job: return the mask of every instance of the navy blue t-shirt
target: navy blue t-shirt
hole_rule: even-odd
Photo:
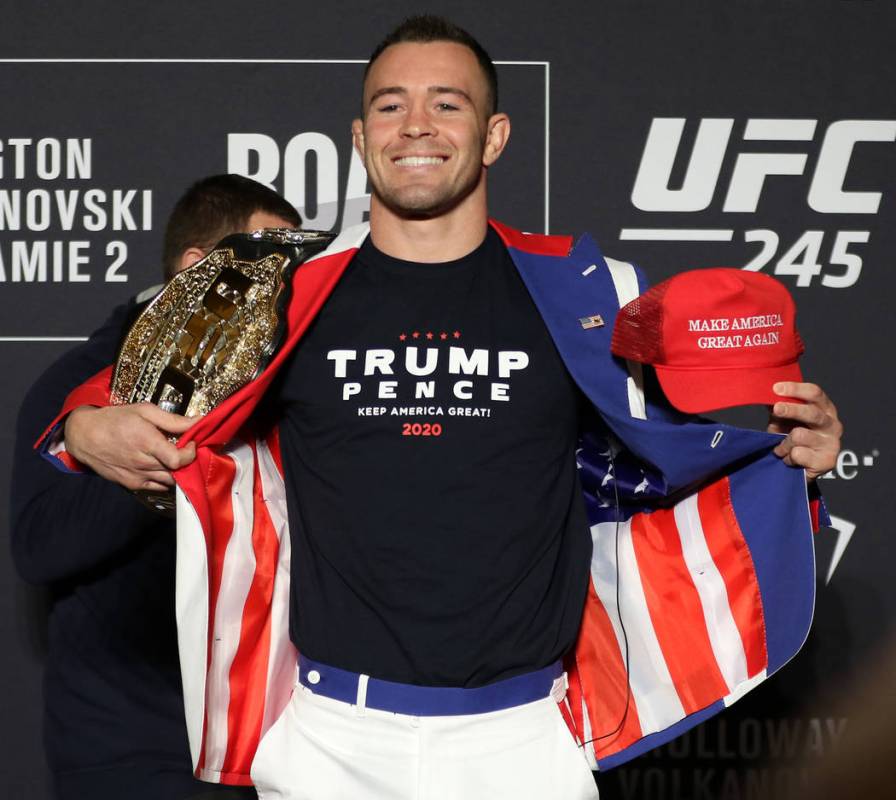
[[[545,666],[569,651],[575,641],[587,586],[591,546],[574,460],[581,397],[501,240],[491,229],[480,247],[461,259],[445,263],[411,263],[386,256],[367,240],[286,366],[277,392],[292,538],[291,634],[299,650],[312,659],[381,678],[424,685],[477,686]]]

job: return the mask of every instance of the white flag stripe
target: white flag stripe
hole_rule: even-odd
[[[630,376],[627,379],[627,391],[630,415],[634,418],[639,419],[647,419],[646,412],[646,404],[643,386],[643,372],[642,365],[636,362],[630,361],[625,361],[630,372]]]
[[[763,669],[753,677],[745,681],[735,688],[733,692],[724,698],[724,703],[726,707],[731,705],[745,695],[759,684],[767,678],[767,671]]]
[[[303,262],[306,265],[314,261],[324,259],[338,253],[341,253],[354,248],[360,248],[369,233],[370,226],[369,222],[365,222],[346,228],[339,232],[335,239],[322,251]]]
[[[670,674],[652,624],[638,568],[632,540],[630,521],[619,522],[619,568],[621,609],[617,609],[616,596],[616,522],[604,522],[591,527],[594,550],[592,562],[592,576],[596,592],[608,615],[624,658],[626,646],[619,621],[620,613],[627,634],[631,689],[643,735],[663,729],[683,718],[685,713]]]
[[[214,616],[212,655],[209,671],[205,765],[207,769],[220,772],[226,755],[228,739],[228,711],[230,699],[229,675],[232,663],[239,646],[244,606],[251,586],[256,564],[252,543],[253,520],[252,496],[254,479],[254,457],[250,446],[240,443],[226,452],[236,466],[232,490],[233,530],[225,551],[222,575]]]
[[[615,288],[619,307],[621,308],[639,296],[640,292],[636,271],[632,264],[614,259],[605,257],[605,261]],[[644,391],[643,372],[641,364],[633,361],[626,361],[627,366],[630,376],[627,380],[627,390],[631,417],[639,419],[646,419],[646,405]]]
[[[618,304],[620,308],[635,299],[640,293],[636,271],[632,264],[614,259],[605,257],[605,262],[607,266],[616,291]]]
[[[596,750],[599,742],[593,741],[593,737],[589,711],[583,692],[581,699],[581,705],[583,724],[583,742],[587,743],[583,748],[587,762],[592,770],[597,770]]]
[[[187,731],[195,771],[201,747],[204,719],[208,630],[208,615],[197,610],[208,608],[208,568],[206,539],[195,510],[181,490],[176,488],[177,537],[176,552],[176,588],[175,597],[179,655],[183,689]]]
[[[746,655],[741,637],[730,607],[726,586],[708,548],[698,509],[698,497],[695,493],[674,506],[674,515],[682,547],[683,556],[699,596],[713,652],[722,675],[730,691],[748,678]]]
[[[257,446],[258,461],[266,510],[279,540],[278,559],[272,601],[270,629],[270,642],[267,684],[265,691],[265,707],[261,730],[262,736],[279,716],[289,699],[295,676],[297,653],[289,637],[288,617],[289,613],[290,542],[287,520],[287,510],[284,484],[267,444],[259,439]]]

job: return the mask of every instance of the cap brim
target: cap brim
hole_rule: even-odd
[[[723,369],[675,369],[654,365],[661,387],[672,405],[679,410],[689,413],[700,413],[737,406],[757,404],[772,405],[783,398],[772,391],[774,383],[781,381],[802,382],[802,374],[798,363],[794,363],[770,367],[746,367]]]

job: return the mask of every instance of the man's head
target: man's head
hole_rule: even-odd
[[[468,48],[474,55],[482,71],[488,91],[486,109],[489,116],[497,112],[498,102],[498,84],[497,71],[489,55],[479,42],[465,30],[443,18],[429,15],[417,15],[407,19],[385,37],[376,47],[370,57],[364,72],[364,84],[372,67],[388,46],[404,43],[412,43],[423,44],[435,42],[453,42]],[[362,97],[362,117],[366,109],[366,97]]]
[[[163,248],[163,265],[166,281],[183,269],[205,256],[218,241],[230,234],[251,231],[266,227],[300,227],[301,219],[295,208],[273,190],[253,180],[234,174],[222,174],[208,177],[196,182],[179,198],[167,222]]]
[[[373,192],[371,211],[372,222],[379,206],[402,219],[428,219],[445,214],[471,198],[471,204],[485,212],[485,171],[501,154],[509,136],[510,124],[506,114],[495,113],[497,82],[494,66],[483,48],[467,32],[438,17],[412,17],[403,23],[376,47],[365,73],[361,117],[352,125],[355,147],[365,163]]]

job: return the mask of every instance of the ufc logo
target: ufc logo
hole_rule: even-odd
[[[701,120],[682,185],[675,189],[669,188],[670,177],[678,152],[686,120],[682,118],[654,118],[649,131],[631,197],[634,206],[643,211],[692,212],[705,210],[713,202],[735,119],[705,118]],[[880,192],[843,189],[855,145],[864,142],[896,142],[896,120],[839,120],[830,124],[824,133],[808,193],[808,205],[817,212],[840,214],[877,214],[882,196]],[[755,212],[767,178],[774,175],[803,176],[808,153],[739,152],[724,201],[723,212]],[[811,141],[815,139],[818,119],[768,119],[752,118],[747,121],[743,141]]]

